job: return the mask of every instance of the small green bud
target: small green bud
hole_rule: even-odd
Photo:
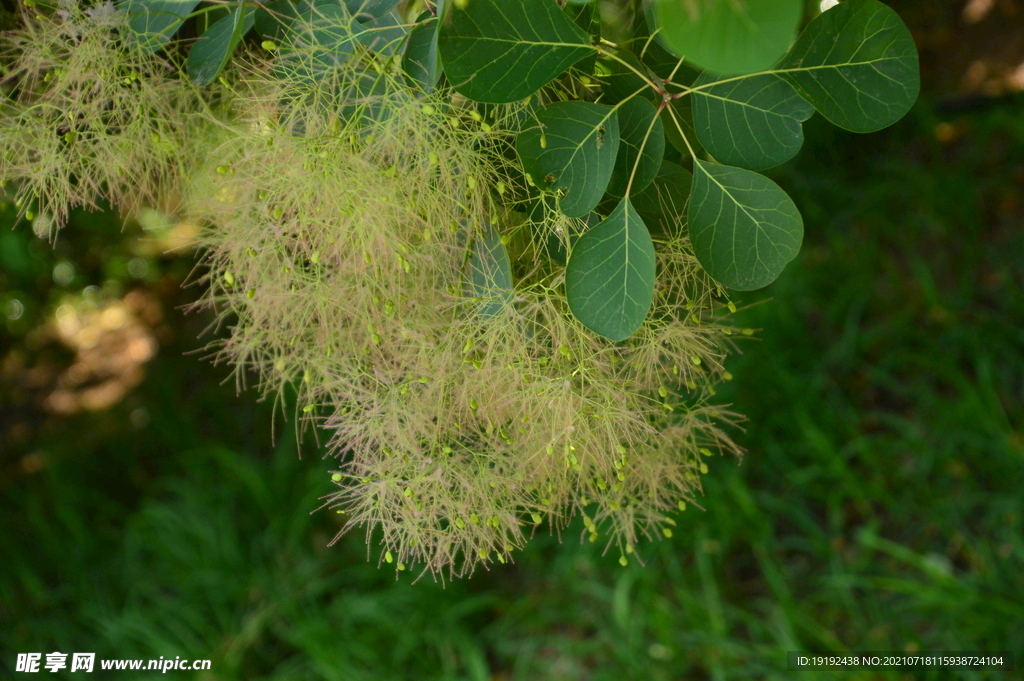
[[[710,449],[704,448],[700,448],[699,451],[703,455],[708,457],[713,456],[713,454]]]
[[[283,215],[284,210],[280,207],[278,207],[274,209],[273,213],[272,213],[275,220],[280,220]]]
[[[470,521],[474,524],[479,524],[480,522],[480,518],[475,512],[470,515]]]
[[[589,536],[589,541],[592,543],[597,542],[595,541],[599,538],[597,533],[591,533]]]
[[[483,549],[479,549],[478,554],[481,560],[487,560],[489,556],[489,552]],[[456,4],[458,4],[458,0],[456,0]]]
[[[467,178],[467,184],[469,189],[472,190],[476,187],[476,178],[472,176],[471,176]]]
[[[277,50],[278,46],[274,41],[266,40],[261,43],[261,45],[264,49],[272,52]]]
[[[754,334],[754,330],[749,328],[742,330],[742,334],[748,336],[750,336]]]
[[[722,376],[724,380],[729,381],[733,380],[734,376],[729,372],[728,371],[724,371]]]
[[[319,250],[313,253],[310,258],[311,263],[315,265],[320,263],[321,254]]]
[[[431,166],[438,165],[439,161],[438,153],[431,151],[428,155],[428,161]]]
[[[679,500],[677,506],[679,510],[681,512],[686,510],[687,506],[686,502],[682,500]]]
[[[482,123],[481,126],[481,130],[486,133],[487,133],[492,131],[492,127],[490,124],[486,123]]]
[[[562,343],[559,347],[559,351],[563,356],[567,358],[571,358],[571,351],[568,345]]]
[[[397,566],[398,571],[402,571],[406,570],[406,568],[405,563],[399,562]]]
[[[506,191],[506,186],[504,182],[500,181],[496,185],[496,190],[499,195],[503,195]]]
[[[339,482],[341,481],[343,476],[339,473],[336,473],[332,474],[331,479],[334,482]]]
[[[429,104],[425,104],[421,106],[421,110],[424,114],[431,115],[436,114],[436,108]]]
[[[701,364],[701,358],[695,355],[691,357],[691,359],[692,363],[696,366],[700,366]]]
[[[736,305],[731,301],[729,301],[727,306],[729,310],[731,313],[735,313],[737,310]]]
[[[619,562],[623,567],[628,566],[629,562],[625,555],[624,555],[620,557]]]
[[[389,550],[385,552],[384,560],[389,564],[393,562],[393,556],[390,550]]]
[[[707,464],[703,462],[701,462],[700,466],[700,470],[702,474],[707,474],[709,470]]]
[[[659,395],[663,398],[667,397],[668,393],[666,387],[663,385],[659,387],[658,391]]]
[[[315,409],[315,405],[311,404],[303,407],[302,412],[307,413],[311,412]]]
[[[371,339],[374,345],[380,345],[382,341],[382,337],[378,333],[375,333],[371,334]]]
[[[455,519],[455,524],[458,529],[464,529],[465,525],[465,522],[460,518]]]
[[[626,548],[626,552],[627,554],[631,554],[634,552],[634,548],[631,544],[627,544]]]
[[[531,516],[532,519],[535,524],[541,524],[541,523],[543,519],[541,515],[537,513],[532,513]]]
[[[413,491],[410,487],[406,487],[406,488],[403,493],[405,497],[410,498],[413,496]]]
[[[216,168],[216,171],[220,174],[226,174],[230,172],[230,166],[226,165],[221,165]]]
[[[477,122],[481,122],[483,119],[481,114],[476,110],[471,110],[470,112],[470,116],[473,120]]]
[[[232,287],[235,283],[235,278],[230,271],[226,271],[223,275],[223,280],[228,287]]]
[[[673,534],[672,530],[669,528],[663,528],[662,532],[664,537],[667,539],[672,538]]]

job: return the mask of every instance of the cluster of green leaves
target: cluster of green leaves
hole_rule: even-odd
[[[801,124],[816,111],[839,127],[858,132],[874,131],[896,122],[915,101],[919,87],[917,54],[910,33],[896,14],[877,0],[847,0],[816,17],[796,36],[804,13],[802,0],[651,0],[638,4],[633,40],[619,46],[603,38],[595,3],[574,1],[563,8],[553,0],[475,0],[429,3],[410,29],[397,10],[398,0],[280,1],[255,6],[241,1],[198,11],[227,13],[207,27],[188,55],[188,73],[197,84],[212,83],[241,39],[255,26],[271,50],[296,16],[312,13],[355,17],[358,40],[389,53],[400,50],[410,85],[416,89],[449,88],[475,102],[491,105],[530,100],[515,146],[531,201],[547,196],[562,214],[594,225],[575,244],[566,266],[566,291],[573,314],[591,330],[615,341],[634,334],[650,310],[657,275],[650,229],[687,222],[690,242],[701,265],[718,283],[735,290],[753,290],[771,283],[800,250],[804,222],[792,201],[777,184],[757,172],[783,163],[799,152],[803,139]],[[126,0],[140,43],[157,49],[198,5],[198,0]],[[333,59],[344,58],[353,48],[348,37],[331,43]]]

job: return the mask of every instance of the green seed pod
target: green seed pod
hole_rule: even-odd
[[[543,519],[541,515],[537,513],[532,513],[531,516],[532,519],[535,524],[541,524],[541,523]]]
[[[336,473],[332,474],[331,479],[334,482],[339,482],[341,481],[343,476],[339,473]]]
[[[686,510],[687,506],[686,502],[682,500],[679,500],[677,505],[679,510],[681,512]]]
[[[691,359],[692,363],[696,366],[700,366],[701,364],[701,358],[695,355],[691,357]]]
[[[663,398],[667,397],[668,393],[667,388],[663,385],[659,387],[658,391],[659,395]]]
[[[385,552],[384,560],[389,564],[393,562],[393,556],[390,550],[389,550]]]
[[[475,512],[470,515],[470,521],[474,524],[479,524],[480,522],[479,516],[478,516]]]
[[[728,309],[731,313],[735,313],[737,310],[736,305],[731,301],[729,301],[727,305]]]
[[[228,287],[232,287],[235,283],[235,279],[233,275],[230,271],[226,271],[223,275],[223,280]]]
[[[405,563],[399,562],[397,566],[398,571],[402,571],[406,570],[406,568]]]
[[[668,528],[663,528],[662,532],[664,537],[667,539],[672,538],[673,534],[672,530]]]
[[[302,413],[308,413],[312,412],[315,408],[315,405],[310,404],[303,407],[302,411],[304,412]]]
[[[464,529],[465,525],[465,522],[460,518],[455,519],[455,524],[458,529]]]
[[[700,470],[702,474],[707,474],[709,470],[707,464],[703,462],[701,462],[700,466]]]
[[[730,372],[726,371],[724,371],[722,375],[723,379],[727,381],[730,381],[734,379],[734,377]]]
[[[628,566],[629,562],[625,555],[624,555],[620,557],[619,562],[623,567]]]

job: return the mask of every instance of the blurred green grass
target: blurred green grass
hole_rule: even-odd
[[[749,452],[743,461],[711,460],[702,506],[681,514],[674,539],[639,547],[647,566],[622,567],[598,545],[578,544],[582,525],[557,538],[539,534],[514,564],[445,585],[376,569],[358,533],[326,547],[340,523],[327,513],[309,514],[330,487],[313,442],[299,458],[288,426],[271,445],[270,407],[217,382],[226,372],[187,355],[204,320],[173,315],[174,336],[150,365],[147,381],[120,404],[100,415],[38,420],[32,442],[5,451],[0,548],[0,664],[12,672],[16,652],[94,652],[105,658],[212,658],[212,673],[170,672],[178,678],[298,680],[787,679],[786,650],[1024,650],[1024,230],[1024,101],[1010,100],[984,110],[942,117],[924,101],[897,127],[868,136],[848,135],[812,118],[802,156],[773,174],[800,205],[808,230],[802,254],[770,289],[741,297],[737,323],[761,330],[727,366],[737,378],[718,395],[749,418],[737,439]],[[918,670],[912,673],[802,672],[805,679],[1008,679],[993,672]],[[19,473],[18,456],[45,451],[46,466],[34,474]],[[21,417],[31,410],[9,397],[0,412]],[[165,303],[179,305],[190,295],[165,288]],[[38,252],[36,270],[48,273],[52,257]],[[940,122],[956,133],[936,139]],[[130,425],[138,408],[149,416]]]

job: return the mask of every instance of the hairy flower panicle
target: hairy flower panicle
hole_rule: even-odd
[[[661,535],[672,514],[699,494],[703,450],[740,453],[724,431],[738,417],[709,404],[729,343],[716,306],[717,286],[698,265],[685,234],[674,232],[657,241],[658,290],[646,322],[629,339],[615,343],[589,330],[572,315],[565,297],[565,264],[552,255],[553,241],[566,253],[588,224],[542,207],[557,200],[515,171],[511,141],[526,115],[526,103],[480,108],[463,98],[411,91],[395,62],[369,49],[344,11],[320,10],[299,18],[270,61],[236,60],[205,104],[160,60],[131,52],[114,39],[109,15],[97,22],[73,9],[61,20],[34,19],[8,42],[17,48],[10,77],[16,92],[2,132],[3,176],[20,180],[20,193],[59,217],[101,195],[128,204],[171,190],[182,196],[182,217],[202,223],[204,307],[214,310],[227,334],[210,348],[215,359],[233,364],[240,388],[250,371],[268,395],[296,386],[299,419],[330,432],[329,450],[343,461],[326,505],[346,513],[347,527],[362,526],[387,561],[460,576],[493,561],[506,562],[542,522],[560,532],[576,512],[584,515],[589,536],[631,553],[639,538]],[[491,291],[473,262],[495,238],[509,259],[510,290]]]
[[[57,227],[62,225],[73,206],[94,207],[100,197],[130,210],[173,189],[182,169],[186,141],[181,120],[201,107],[200,95],[180,78],[170,64],[126,46],[118,39],[125,17],[99,7],[87,11],[73,3],[52,17],[26,15],[23,28],[3,35],[4,86],[10,89],[10,101],[4,112],[4,124],[0,134],[0,178],[17,182],[23,213],[33,208],[41,214],[49,214]]]

